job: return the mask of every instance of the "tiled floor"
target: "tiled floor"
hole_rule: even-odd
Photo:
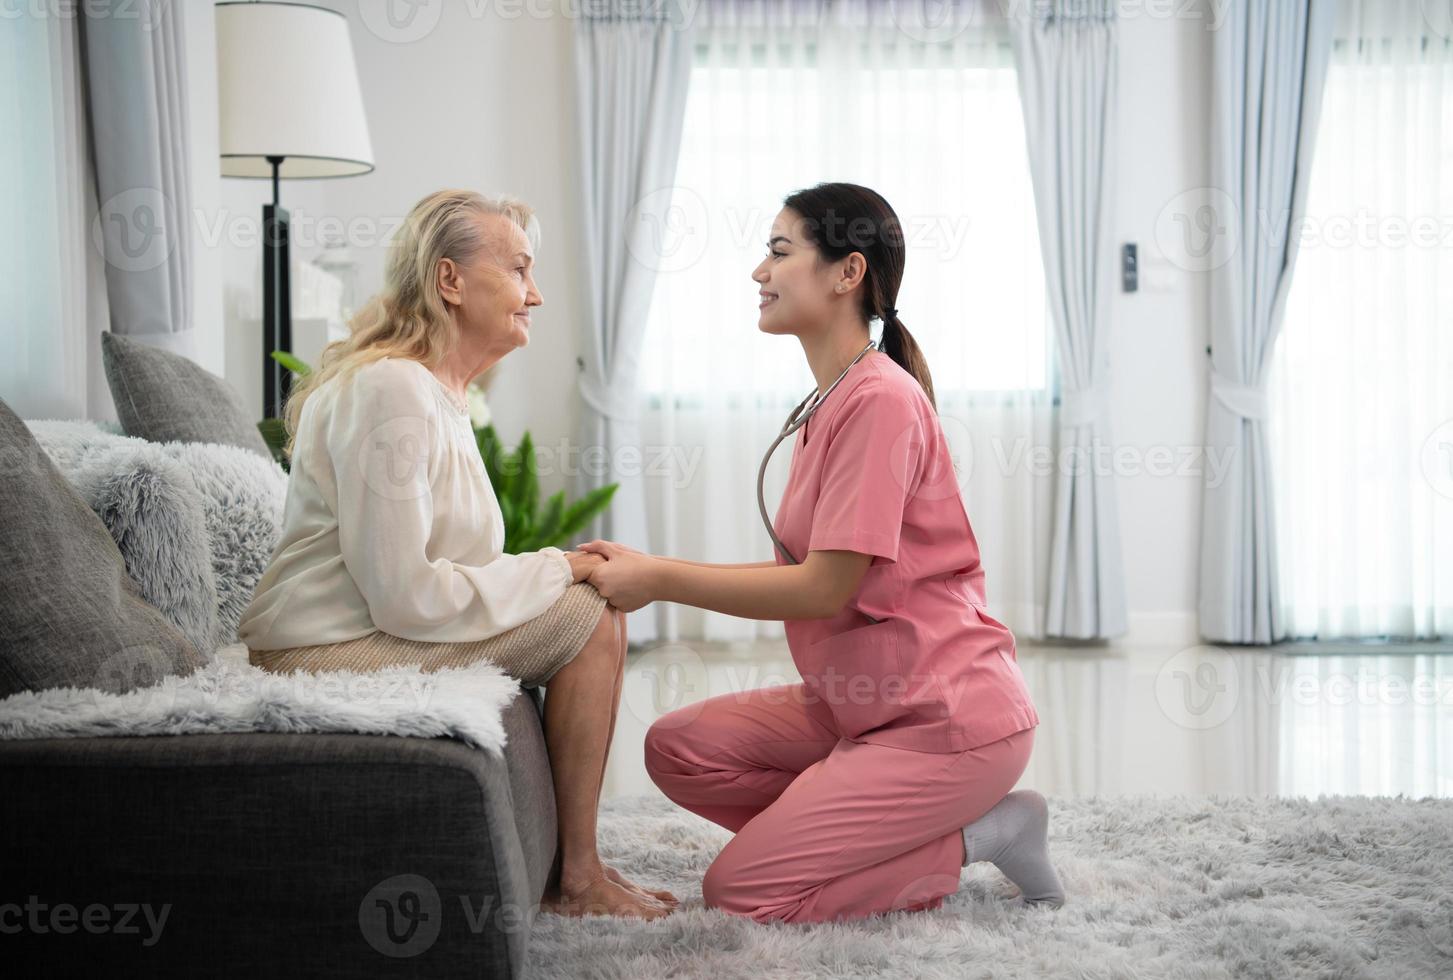
[[[1018,656],[1041,717],[1034,756],[1019,784],[1050,795],[1179,794],[1372,795],[1453,796],[1453,648],[1435,645],[1248,648],[1200,646],[1182,649],[1035,646],[1021,641]],[[642,766],[642,741],[651,721],[667,711],[705,697],[799,680],[784,643],[748,645],[666,644],[630,654],[603,798],[657,792]]]

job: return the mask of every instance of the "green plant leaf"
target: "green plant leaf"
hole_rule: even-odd
[[[565,493],[562,489],[548,499],[535,531],[534,542],[535,548],[530,550],[537,550],[541,547],[556,545],[561,536],[560,530],[563,521],[565,506]]]
[[[561,537],[573,535],[590,522],[593,518],[607,507],[619,484],[610,484],[590,491],[567,508],[563,517],[559,533]]]
[[[275,461],[279,463],[286,472],[290,468],[284,453],[287,437],[283,420],[276,418],[265,418],[257,423],[257,427],[269,449]]]
[[[312,373],[312,368],[306,363],[289,352],[274,350],[270,355],[274,360],[288,370],[301,377]]]
[[[539,482],[533,439],[527,431],[514,451],[505,448],[492,424],[474,429],[476,441],[486,473],[498,500],[505,530],[505,553],[517,554],[557,545],[578,531],[608,506],[618,486],[613,484],[593,490],[577,501],[569,502],[563,490],[552,495],[541,510],[539,500]]]
[[[522,517],[527,521],[528,525],[533,526],[538,505],[539,489],[537,466],[533,442],[530,435],[527,431],[523,435],[518,451],[520,470],[518,491],[516,497]]]

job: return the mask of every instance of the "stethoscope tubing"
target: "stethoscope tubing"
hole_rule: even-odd
[[[766,508],[764,496],[765,473],[774,452],[786,438],[799,430],[812,416],[858,361],[877,346],[872,340],[852,361],[819,398],[817,388],[794,408],[784,424],[779,434],[770,445],[760,464],[757,479],[757,500],[762,521],[775,547],[788,562],[795,565],[801,563],[777,536]],[[876,624],[879,620],[863,614],[870,622]],[[801,414],[805,406],[807,411]]]
[[[760,464],[757,479],[757,498],[762,521],[775,547],[790,564],[801,564],[776,534],[765,504],[764,493],[765,474],[773,453],[784,440],[804,426],[857,362],[877,346],[871,339],[868,344],[829,386],[827,390],[819,396],[816,388],[794,408],[784,424],[779,434],[769,447]],[[805,406],[808,411],[801,415]]]

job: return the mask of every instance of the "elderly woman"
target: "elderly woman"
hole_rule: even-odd
[[[602,913],[651,919],[669,914],[679,903],[669,892],[644,890],[601,862],[596,848],[596,817],[604,769],[620,700],[626,640],[624,618],[585,580],[600,557],[553,548],[517,555],[504,554],[503,518],[473,437],[465,393],[468,382],[529,341],[531,309],[543,303],[532,274],[536,224],[528,206],[467,191],[440,191],[417,203],[392,242],[384,289],[354,320],[350,337],[325,348],[320,369],[297,383],[285,407],[290,476],[281,538],[238,629],[254,664],[271,671],[367,670],[411,662],[432,670],[488,659],[527,686],[548,685],[543,725],[559,808],[559,872],[542,904],[562,914]]]

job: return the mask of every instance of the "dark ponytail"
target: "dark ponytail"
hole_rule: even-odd
[[[905,264],[905,243],[901,224],[895,212],[883,197],[868,187],[835,181],[797,191],[785,199],[783,204],[803,218],[809,237],[826,261],[838,261],[857,251],[865,257],[866,267],[862,304],[863,320],[876,318],[883,322],[881,349],[919,382],[930,402],[936,406],[932,380],[923,352],[897,315],[896,302]]]
[[[894,310],[882,318],[883,325],[881,346],[885,353],[912,375],[920,384],[929,400],[937,408],[931,377],[924,354],[913,337],[898,318]]]

